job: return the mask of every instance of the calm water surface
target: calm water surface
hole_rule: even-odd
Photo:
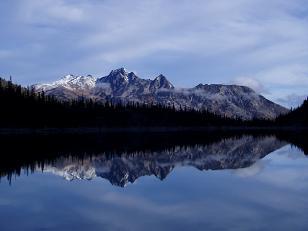
[[[69,155],[60,156],[55,159],[32,164],[32,173],[26,164],[22,166],[20,175],[12,170],[11,180],[7,180],[8,170],[3,171],[0,186],[0,230],[146,230],[293,230],[308,230],[308,160],[306,155],[298,148],[272,136],[260,137],[243,136],[232,138],[226,138],[203,145],[175,146],[168,149],[113,153],[112,155],[100,154],[89,156],[85,154],[82,158]]]

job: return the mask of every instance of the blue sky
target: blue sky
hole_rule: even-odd
[[[162,72],[177,87],[191,87],[201,83],[218,83],[247,85],[274,101],[287,106],[297,106],[308,93],[308,0],[185,0],[66,0],[0,0],[0,6],[0,76],[8,78],[11,74],[14,81],[25,85],[41,82],[53,81],[67,74],[105,76],[112,69],[124,66],[130,71],[135,71],[141,78],[153,78]]]

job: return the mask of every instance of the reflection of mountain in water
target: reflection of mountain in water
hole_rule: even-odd
[[[51,172],[55,174],[63,176],[66,180],[85,179],[89,180],[95,177],[101,177],[109,180],[111,184],[123,187],[128,183],[132,183],[142,176],[153,175],[162,180],[166,178],[169,173],[176,167],[185,166],[192,166],[200,170],[234,169],[247,167],[251,165],[268,154],[285,145],[286,143],[278,140],[273,136],[259,137],[243,136],[239,138],[228,138],[212,144],[203,146],[199,145],[187,147],[178,147],[164,151],[156,152],[127,154],[123,153],[119,155],[107,156],[103,155],[83,159],[82,161],[71,158],[60,158],[50,165],[44,167],[44,172]]]

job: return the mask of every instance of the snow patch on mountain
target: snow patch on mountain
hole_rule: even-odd
[[[54,82],[42,84],[37,84],[33,86],[39,91],[46,91],[54,89],[59,87],[63,87],[71,90],[82,89],[91,89],[95,87],[97,78],[92,76],[93,75],[81,76],[77,76],[70,74],[71,75],[67,75],[60,79]]]
[[[139,78],[134,72],[127,72],[125,68],[119,68],[110,72],[107,76],[97,78],[90,75],[86,76],[79,76],[69,75],[59,80],[52,83],[34,85],[36,91],[45,91],[47,95],[53,95],[63,100],[68,100],[82,96],[94,99],[103,102],[109,101],[122,102],[138,102],[148,104],[158,104],[175,107],[176,109],[185,108],[200,110],[207,110],[213,113],[229,117],[246,119],[259,118],[264,118],[271,119],[281,114],[288,112],[286,108],[272,102],[257,93],[249,87],[234,85],[210,84],[200,84],[195,87],[183,89],[175,88],[172,84],[165,76],[161,74],[152,80]]]

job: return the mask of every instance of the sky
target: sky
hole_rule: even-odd
[[[98,77],[105,76],[113,69],[124,67],[129,71],[133,71],[141,78],[151,79],[162,73],[177,87],[182,88],[192,87],[200,83],[207,84],[213,83],[236,84],[248,86],[273,101],[289,107],[298,106],[308,94],[308,0],[302,0],[133,0],[0,0],[0,76],[6,78],[13,77],[13,81],[25,85],[54,81],[68,74],[84,75],[91,74]]]

